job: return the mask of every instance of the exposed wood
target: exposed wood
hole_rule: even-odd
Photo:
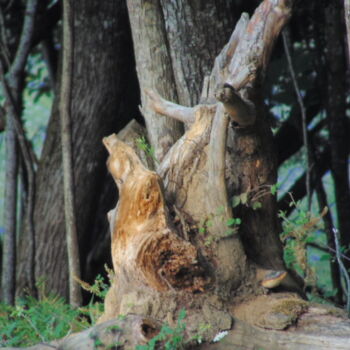
[[[115,216],[112,221],[113,230],[112,237],[112,252],[113,266],[116,275],[114,285],[121,297],[120,290],[130,290],[143,288],[158,291],[163,291],[181,289],[194,292],[203,290],[207,278],[199,262],[196,248],[188,242],[181,240],[172,227],[163,196],[161,180],[157,174],[145,168],[131,147],[119,140],[115,134],[103,139],[103,141],[110,154],[108,162],[108,167],[118,187],[120,199],[117,206]],[[117,306],[114,311],[117,315],[119,311]],[[122,299],[114,301],[121,304]]]
[[[121,347],[126,350],[134,350],[137,345],[144,345],[159,332],[160,324],[155,320],[135,315],[129,315],[123,319],[119,318],[111,320],[102,324],[97,325],[82,332],[81,333],[73,334],[61,340],[48,343],[43,343],[33,346],[25,348],[20,348],[8,347],[2,349],[11,350],[23,349],[30,350],[48,350],[52,349],[69,350],[86,349],[84,350],[103,349],[113,349]]]
[[[147,97],[145,93],[146,89],[155,89],[161,92],[164,97],[172,101],[178,100],[174,77],[164,24],[161,6],[159,0],[153,0],[145,2],[140,0],[128,0],[127,2],[133,38],[137,71],[141,90],[142,110],[146,123],[148,133],[148,137],[155,150],[155,155],[159,162],[162,159],[169,149],[181,135],[183,130],[182,125],[178,121],[167,118],[159,119],[153,111],[147,107]]]
[[[223,85],[219,87],[215,94],[218,101],[222,102],[226,112],[232,119],[235,122],[241,127],[246,127],[255,123],[255,113],[254,106],[248,101],[244,101],[231,85],[227,84],[223,84]]]
[[[299,318],[297,323],[284,330],[274,330],[252,325],[235,317],[235,319],[231,330],[227,328],[227,334],[218,342],[210,344],[206,343],[195,346],[192,341],[186,348],[204,350],[230,350],[234,349],[241,350],[259,349],[278,350],[349,350],[350,320],[345,318],[341,310],[334,308],[315,304],[309,307]],[[59,349],[63,350],[88,349],[110,349],[114,346],[121,345],[126,350],[134,350],[136,345],[143,345],[160,331],[161,324],[154,319],[133,315],[128,315],[122,319],[118,318],[96,325],[83,332],[72,335],[61,340],[52,342],[48,344],[39,344],[25,348],[15,348],[11,347],[3,348],[5,350],[40,350]],[[276,319],[283,318],[283,312]],[[210,340],[214,339],[215,334]]]
[[[349,350],[349,344],[350,320],[340,316],[341,312],[334,309],[328,309],[317,305],[309,307],[309,311],[299,317],[297,324],[284,331],[265,329],[247,324],[248,323],[236,320],[232,331],[218,343],[205,345],[200,349],[207,350],[229,350],[233,349],[242,350],[255,349],[278,350],[327,350],[331,349],[338,350]]]
[[[150,108],[154,110],[155,112],[177,120],[182,122],[186,124],[190,124],[194,122],[194,109],[189,107],[185,107],[168,101],[164,99],[155,91],[146,89],[145,92],[149,98]]]

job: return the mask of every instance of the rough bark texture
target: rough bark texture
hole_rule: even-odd
[[[112,132],[123,123],[119,114],[122,110],[127,113],[131,111],[123,108],[123,101],[131,79],[132,65],[132,55],[129,38],[126,8],[124,1],[91,1],[75,1],[75,41],[72,114],[74,117],[73,132],[77,218],[78,231],[81,254],[84,259],[93,227],[99,195],[102,191],[105,171],[104,161],[106,154],[99,139]],[[57,101],[56,101],[48,129],[42,156],[38,170],[35,215],[37,250],[36,255],[36,280],[44,278],[47,290],[67,297],[68,288],[67,279],[68,275],[63,210],[61,155],[58,120]],[[20,292],[27,284],[27,274],[26,274],[28,238],[26,231],[20,240],[19,267],[18,279]],[[127,114],[122,118],[128,118]]]
[[[326,107],[329,126],[331,150],[331,168],[335,189],[337,207],[338,225],[340,233],[341,244],[348,248],[350,244],[350,222],[349,218],[350,206],[350,193],[348,161],[349,149],[348,135],[349,133],[346,112],[345,81],[345,57],[343,37],[344,29],[341,22],[341,6],[340,2],[332,2],[326,8],[325,16],[327,25],[326,36],[326,41],[327,49],[326,54],[328,70],[327,75],[327,84],[328,90]]]
[[[128,5],[129,13],[132,30],[138,76],[141,89],[142,109],[146,122],[150,143],[155,149],[156,158],[160,161],[169,149],[181,135],[183,131],[182,125],[175,121],[168,118],[159,118],[152,109],[148,107],[147,97],[145,93],[146,89],[156,89],[165,99],[187,105],[193,105],[199,101],[200,91],[203,79],[210,71],[215,57],[228,38],[235,19],[234,1],[212,1],[201,4],[199,2],[187,3],[180,1],[173,2],[156,0],[146,1],[139,1],[129,0]]]
[[[158,175],[146,169],[133,150],[114,135],[104,139],[104,143],[110,154],[108,167],[119,189],[119,201],[115,210],[109,214],[112,236],[112,254],[115,277],[105,302],[105,312],[100,321],[114,317],[119,313],[132,312],[139,313],[163,320],[184,306],[189,314],[189,333],[198,331],[198,320],[207,320],[211,327],[204,337],[208,339],[224,327],[230,327],[231,318],[226,305],[238,303],[247,298],[265,293],[260,284],[264,280],[265,268],[283,269],[276,217],[275,199],[268,189],[275,183],[276,165],[271,160],[273,152],[269,126],[263,115],[258,92],[275,39],[290,15],[289,3],[282,1],[276,3],[266,0],[257,10],[249,23],[246,15],[242,16],[227,45],[217,58],[211,76],[207,78],[201,99],[208,103],[190,108],[177,105],[162,98],[154,91],[146,91],[150,108],[168,117],[184,121],[188,130],[170,149],[157,168]],[[254,213],[251,202],[243,203],[247,208],[240,208],[239,212],[247,222],[240,229],[229,226],[233,216],[228,194],[246,193],[250,201],[259,195],[262,207]],[[290,318],[276,322],[274,315],[263,320],[265,326],[277,329],[285,328],[297,318],[302,309],[292,309]],[[181,223],[176,232],[171,223],[171,218]],[[227,130],[230,122],[235,126],[227,138]],[[220,103],[209,104],[215,97]],[[302,300],[296,299],[295,303],[304,304]],[[280,300],[278,304],[286,303]]]
[[[80,306],[82,302],[81,288],[75,278],[81,279],[81,274],[77,227],[75,199],[74,180],[73,146],[72,141],[72,117],[71,113],[72,97],[72,83],[74,62],[73,58],[74,54],[74,4],[69,0],[65,0],[63,4],[63,42],[62,75],[60,95],[60,115],[61,137],[62,160],[63,176],[65,224],[66,232],[66,239],[68,262],[69,288],[69,301],[71,305],[76,307]]]
[[[16,278],[15,274],[16,268],[16,219],[17,197],[17,185],[18,163],[18,157],[17,152],[18,148],[16,134],[13,121],[9,120],[7,121],[6,138],[6,150],[7,154],[6,163],[6,183],[5,200],[6,204],[5,219],[5,233],[3,241],[2,267],[1,280],[1,287],[2,291],[1,296],[1,301],[14,306],[16,285],[15,286]]]

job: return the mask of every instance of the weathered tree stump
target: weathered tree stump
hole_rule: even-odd
[[[112,236],[112,253],[115,278],[106,300],[106,310],[101,321],[114,317],[121,313],[133,312],[172,322],[181,308],[186,308],[189,318],[206,320],[211,326],[207,339],[220,330],[231,326],[229,306],[265,293],[259,277],[266,269],[283,270],[282,247],[278,237],[278,226],[275,197],[269,192],[260,198],[261,208],[255,211],[249,205],[238,208],[238,213],[242,220],[241,228],[231,227],[234,217],[229,198],[236,194],[247,193],[258,193],[260,189],[272,186],[276,180],[276,168],[273,162],[272,137],[269,125],[263,116],[259,89],[274,42],[290,15],[290,4],[286,1],[265,1],[260,5],[250,22],[246,14],[242,16],[228,43],[217,58],[211,76],[205,80],[200,106],[184,107],[165,100],[152,90],[145,91],[148,97],[147,108],[152,111],[183,122],[187,131],[170,149],[156,167],[157,173],[147,169],[132,148],[113,135],[103,139],[109,154],[108,167],[119,189],[119,203],[110,216]],[[287,283],[295,289],[299,286],[289,275],[282,283]],[[189,333],[198,331],[198,323],[190,322]],[[293,318],[279,327],[284,328],[294,322]],[[218,322],[220,318],[227,321]]]
[[[99,321],[103,325],[120,314],[127,315],[134,314],[175,325],[180,309],[186,309],[186,334],[188,339],[199,333],[205,341],[212,341],[216,334],[224,330],[232,330],[223,342],[203,347],[209,349],[248,349],[252,348],[279,349],[326,349],[332,344],[332,349],[344,349],[348,346],[344,334],[350,330],[350,323],[338,311],[311,305],[294,292],[302,292],[302,288],[295,276],[286,271],[282,257],[282,246],[278,236],[280,228],[276,211],[276,198],[268,190],[276,181],[276,167],[270,127],[264,112],[260,89],[275,40],[290,16],[292,0],[264,0],[251,19],[245,14],[240,19],[228,43],[216,59],[211,75],[205,79],[200,104],[193,107],[184,107],[163,99],[155,90],[142,91],[149,98],[143,109],[184,122],[186,131],[167,152],[162,148],[160,163],[152,165],[157,171],[149,170],[145,163],[146,158],[137,146],[126,134],[107,136],[103,141],[109,153],[108,168],[119,190],[119,203],[109,214],[112,239],[112,257],[115,276],[105,302],[105,312]],[[245,202],[233,210],[231,203],[232,196],[246,195]],[[318,337],[326,328],[327,321],[332,325],[332,333],[326,332]],[[266,288],[280,288],[284,293],[273,291],[269,295]],[[259,208],[253,208],[253,199],[259,197]],[[242,219],[239,227],[233,226],[234,218]],[[133,134],[129,125],[128,136]],[[210,325],[202,332],[203,325]]]

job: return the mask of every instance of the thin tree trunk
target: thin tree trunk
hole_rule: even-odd
[[[74,164],[75,201],[81,264],[84,273],[86,255],[104,235],[102,224],[94,225],[96,216],[105,218],[106,209],[97,207],[102,194],[107,194],[105,205],[113,205],[114,195],[110,196],[111,190],[105,190],[103,186],[112,186],[112,180],[105,184],[106,172],[105,165],[106,153],[101,143],[102,137],[116,131],[137,114],[137,83],[134,89],[135,82],[131,43],[125,1],[107,1],[85,0],[83,1],[74,1],[75,15],[74,67],[71,113],[74,118],[72,129],[74,144],[73,156]],[[36,230],[36,256],[35,277],[44,280],[46,291],[61,295],[68,298],[68,272],[66,243],[64,223],[64,209],[62,167],[58,105],[58,98],[56,96],[37,173],[36,190],[36,199],[34,215]],[[26,253],[29,242],[28,231],[21,235],[18,260],[19,270],[17,277],[19,293],[28,286],[28,275],[25,270],[28,263]],[[128,94],[136,96],[131,103]],[[93,260],[89,266],[97,267]],[[128,108],[124,108],[127,103],[131,104]]]
[[[347,38],[347,57],[348,69],[350,66],[350,0],[344,0],[344,12],[346,28]]]
[[[5,231],[3,243],[3,247],[2,270],[1,274],[2,278],[1,284],[2,296],[2,301],[13,306],[15,299],[15,284],[16,262],[16,233],[17,211],[17,198],[18,162],[17,149],[18,151],[16,134],[13,122],[10,117],[7,119],[6,136],[6,152],[7,156],[6,161],[6,176],[5,201],[6,205],[5,210]]]
[[[28,178],[28,194],[26,204],[26,225],[27,223],[30,238],[28,243],[29,251],[29,263],[26,268],[31,287],[34,291],[34,277],[33,275],[35,242],[33,220],[34,192],[34,186],[35,176],[33,164],[33,153],[27,141],[20,116],[22,105],[23,75],[26,62],[31,48],[34,29],[35,18],[37,9],[37,0],[28,0],[26,4],[24,20],[18,46],[13,61],[8,68],[8,73],[6,77],[3,62],[0,62],[0,71],[1,75],[3,92],[6,99],[6,105],[8,120],[9,136],[8,141],[9,163],[12,168],[8,175],[12,174],[12,178],[7,177],[9,189],[8,198],[10,202],[10,206],[14,211],[11,215],[8,213],[9,227],[14,230],[11,234],[13,236],[8,243],[9,253],[8,258],[16,259],[16,224],[10,224],[10,220],[16,220],[17,214],[17,208],[13,201],[17,201],[16,195],[17,187],[17,174],[18,166],[16,140],[17,139],[19,144]],[[11,264],[7,260],[8,268],[12,269],[11,274],[16,273],[16,263],[14,259]],[[11,288],[14,288],[14,282],[9,280]]]
[[[74,45],[74,3],[69,0],[63,1],[63,62],[60,101],[61,134],[63,169],[64,197],[65,221],[68,262],[69,284],[69,300],[71,304],[76,307],[81,306],[81,290],[80,286],[75,278],[80,279],[80,261],[76,222],[74,173],[72,131],[71,101],[72,97],[73,64],[74,51],[73,53]]]

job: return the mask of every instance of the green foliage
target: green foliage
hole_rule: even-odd
[[[186,325],[183,321],[186,316],[186,312],[183,308],[179,314],[177,324],[175,328],[171,328],[168,324],[163,325],[159,333],[153,338],[145,345],[140,345],[136,346],[136,350],[154,350],[158,348],[159,344],[162,344],[162,349],[169,350],[173,350],[182,349],[184,345],[184,336]]]
[[[32,297],[27,297],[18,301],[16,306],[13,307],[8,305],[0,304],[0,346],[29,346],[39,342],[48,342],[55,339],[61,338],[73,332],[77,332],[87,328],[89,324],[86,318],[82,317],[80,311],[73,308],[65,302],[62,298],[49,296],[51,297],[46,297],[39,301]]]
[[[30,346],[39,342],[47,342],[61,338],[73,332],[78,332],[87,328],[94,324],[103,311],[103,302],[109,287],[102,276],[98,275],[93,285],[79,281],[83,288],[89,291],[93,295],[89,304],[85,307],[75,309],[65,302],[63,298],[53,296],[43,297],[39,300],[32,297],[27,297],[18,300],[16,306],[11,306],[0,303],[0,346]],[[43,295],[44,293],[45,285],[44,281],[37,285]],[[96,297],[103,301],[95,301]],[[126,316],[120,315],[120,319]]]
[[[284,255],[285,261],[288,267],[293,269],[303,276],[307,285],[314,286],[316,285],[316,275],[314,270],[313,270],[308,262],[307,255],[307,247],[308,243],[315,241],[314,233],[318,228],[318,226],[322,218],[327,212],[329,208],[324,208],[322,212],[318,215],[312,215],[312,213],[302,208],[301,203],[294,201],[292,195],[290,205],[295,208],[294,214],[288,217],[284,212],[280,211],[278,216],[282,219],[283,231],[281,235],[281,239],[285,244]],[[327,259],[329,262],[330,254],[323,254],[326,256],[322,259]]]
[[[144,136],[141,137],[136,139],[136,143],[138,148],[143,151],[145,152],[146,156],[150,158],[156,163],[158,163],[158,161],[155,156],[155,150],[147,141]]]
[[[267,195],[271,195],[275,196],[279,187],[279,184],[275,184],[273,185],[262,185],[257,188],[241,193],[238,195],[233,196],[231,204],[233,208],[240,206],[238,205],[243,205],[251,208],[255,210],[262,208],[262,204],[259,200]]]
[[[83,289],[84,289],[92,294],[92,297],[89,303],[86,307],[81,307],[80,312],[86,315],[90,319],[92,324],[94,324],[104,311],[104,300],[108,291],[110,286],[101,275],[97,275],[93,285],[91,285],[81,280],[77,280]],[[108,274],[109,279],[113,278],[112,277],[112,271],[105,266],[105,268]],[[101,301],[96,301],[96,297]]]

